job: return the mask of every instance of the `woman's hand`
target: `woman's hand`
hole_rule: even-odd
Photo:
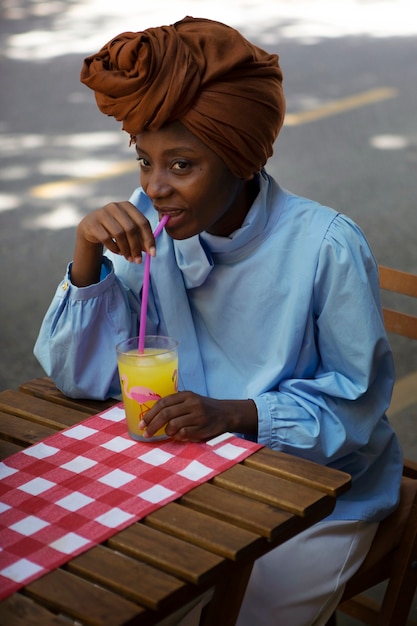
[[[197,442],[209,439],[225,432],[237,432],[247,434],[257,434],[257,411],[255,403],[251,400],[219,400],[206,397],[187,391],[183,391],[165,397],[159,400],[143,417],[140,424],[140,429],[145,429],[144,437],[151,437],[161,428],[165,427],[166,434],[176,440],[184,442],[189,441]]]
[[[78,227],[77,236],[92,244],[102,244],[114,253],[123,255],[127,260],[141,262],[143,251],[150,252],[155,245],[154,237],[148,220],[139,212],[135,206],[128,201],[109,203],[102,208],[92,212],[83,218]]]
[[[142,253],[146,252],[152,256],[155,256],[155,241],[149,221],[135,206],[128,201],[110,203],[101,208],[90,213],[83,218],[79,224],[77,230],[76,243],[71,273],[71,281],[77,286],[82,287],[99,281],[101,265],[101,258],[104,246],[114,253],[122,255],[129,261],[138,263],[142,262]]]

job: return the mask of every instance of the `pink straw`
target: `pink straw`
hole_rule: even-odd
[[[142,292],[142,298],[140,316],[139,339],[138,352],[143,355],[144,349],[146,330],[146,323],[148,299],[150,276],[150,268],[151,256],[146,253],[144,265],[144,272]],[[153,233],[155,240],[161,232],[169,219],[169,215],[164,215]]]

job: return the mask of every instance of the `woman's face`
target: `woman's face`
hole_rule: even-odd
[[[215,235],[227,236],[240,227],[255,196],[253,181],[246,181],[236,178],[217,155],[179,122],[174,122],[157,131],[146,131],[136,136],[135,140],[140,169],[140,180],[143,188],[161,217],[167,213],[170,217],[166,229],[169,235],[175,239],[185,239],[205,231]]]

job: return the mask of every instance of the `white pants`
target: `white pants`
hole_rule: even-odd
[[[320,522],[319,523],[278,547],[255,562],[236,626],[321,626],[325,624],[334,611],[343,593],[346,583],[361,565],[368,551],[379,524],[356,521]]]

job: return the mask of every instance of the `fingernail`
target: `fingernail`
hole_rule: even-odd
[[[155,257],[156,255],[156,249],[153,245],[149,250],[149,254],[151,257]]]

